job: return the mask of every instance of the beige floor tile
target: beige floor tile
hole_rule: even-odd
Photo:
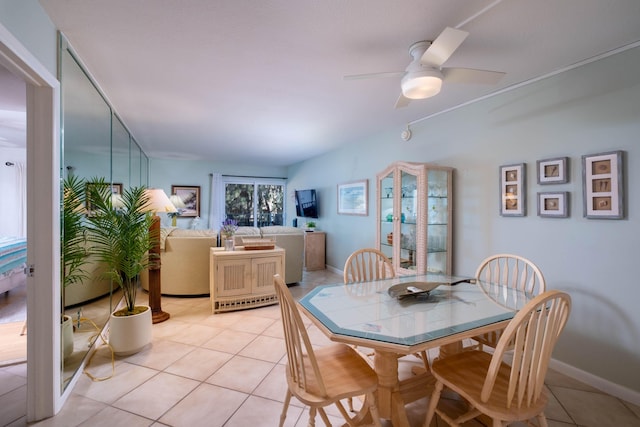
[[[274,367],[274,363],[271,363],[241,356],[235,356],[225,364],[206,380],[208,383],[228,388],[250,394],[264,379],[267,375]]]
[[[237,323],[241,323],[246,315],[247,310],[240,310],[238,311],[226,312],[214,314],[210,314],[203,320],[203,324],[210,326],[222,328],[229,328]]]
[[[244,316],[242,320],[233,324],[228,327],[233,330],[252,333],[257,334],[261,334],[266,329],[276,322],[276,320],[269,318],[265,317],[253,316]]]
[[[287,386],[285,366],[281,364],[277,364],[268,374],[253,392],[253,395],[276,401],[283,403],[287,389]],[[291,405],[296,406],[304,406],[298,401],[292,398]]]
[[[232,354],[208,349],[198,348],[177,361],[168,367],[165,371],[166,372],[200,381],[203,381],[209,377],[234,356]]]
[[[620,426],[631,427],[636,427],[640,426],[640,419],[627,407],[619,400],[611,396],[597,392],[593,392],[550,386],[553,393],[562,404],[575,423],[581,426],[590,427],[616,427]]]
[[[283,406],[281,402],[277,402],[251,395],[225,425],[225,427],[272,427],[278,425]],[[284,425],[286,427],[294,427],[302,412],[302,408],[293,406],[288,409]]]
[[[0,373],[0,396],[11,391],[16,389],[22,386],[26,385],[26,378],[21,376],[16,375],[5,370],[1,370]]]
[[[179,376],[161,372],[146,382],[114,402],[112,406],[152,419],[157,419],[182,399],[199,385],[199,382]]]
[[[575,389],[580,390],[588,391],[599,392],[599,390],[591,386],[579,381],[569,377],[557,371],[550,369],[549,368],[545,377],[545,383],[549,386],[556,386]]]
[[[169,312],[171,316],[169,320],[173,319],[188,323],[202,324],[207,317],[211,315],[210,310],[203,309],[202,307],[191,307],[182,305],[180,306],[174,306],[173,311]]]
[[[276,322],[275,322],[270,326],[262,332],[262,335],[277,338],[284,339],[284,333],[282,323],[278,318]]]
[[[135,414],[112,407],[105,407],[105,408],[89,419],[79,425],[79,427],[111,427],[116,426],[139,427],[144,427],[152,425],[153,421]]]
[[[266,361],[276,363],[286,354],[286,350],[285,341],[282,339],[264,336],[258,336],[258,337],[241,350],[238,354],[247,357]]]
[[[199,346],[208,341],[223,331],[223,329],[219,328],[195,324],[187,324],[187,326],[181,329],[176,331],[171,335],[164,338],[172,341],[195,346]]]
[[[199,386],[176,405],[166,414],[159,419],[161,423],[175,427],[192,427],[201,425],[205,419],[207,427],[222,427],[249,396],[247,394],[232,390],[204,383]]]
[[[175,342],[166,340],[160,340],[152,343],[151,346],[136,354],[126,357],[126,362],[139,365],[158,370],[163,370],[182,357],[195,349],[195,346]]]
[[[80,377],[73,391],[77,395],[84,396],[94,400],[110,404],[132,390],[139,386],[158,373],[159,371],[145,367],[127,363],[122,363],[117,366],[113,377],[104,381],[94,382],[85,375]]]
[[[257,308],[252,310],[252,315],[257,316],[270,318],[276,320],[280,320],[281,313],[280,308],[278,304],[274,304],[266,306]]]
[[[26,399],[27,389],[26,384],[17,388],[13,388],[12,390],[0,395],[0,424],[4,425],[18,420],[26,415]]]
[[[551,420],[567,423],[572,423],[573,421],[562,405],[557,399],[551,390],[547,387],[546,387],[548,398],[548,402],[544,412],[546,417],[548,421]]]
[[[228,330],[225,330],[208,341],[203,344],[202,347],[234,354],[239,352],[258,336],[254,334]]]
[[[109,407],[105,404],[76,394],[72,394],[65,405],[56,417],[44,420],[32,425],[39,427],[58,427],[77,426],[89,419],[104,409]]]

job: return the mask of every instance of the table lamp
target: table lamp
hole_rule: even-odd
[[[183,210],[187,207],[181,197],[175,194],[171,195],[169,199],[175,208],[176,208],[177,212],[172,215],[172,226],[175,227],[177,226],[177,216],[179,216],[182,210]]]
[[[152,323],[159,323],[169,319],[170,314],[162,311],[161,304],[161,284],[160,243],[160,219],[157,214],[159,212],[169,213],[178,212],[162,189],[145,189],[145,196],[149,199],[142,210],[144,212],[153,212],[153,220],[150,229],[151,236],[155,239],[154,246],[149,252],[150,257],[153,257],[153,261],[149,267],[149,305],[152,311]]]

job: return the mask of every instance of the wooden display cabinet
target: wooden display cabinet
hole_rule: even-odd
[[[433,165],[425,163],[395,162],[377,175],[377,223],[376,246],[391,259],[396,272],[401,275],[412,274],[436,273],[451,274],[452,244],[452,168]]]

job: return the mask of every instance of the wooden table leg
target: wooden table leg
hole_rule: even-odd
[[[409,427],[409,422],[406,414],[404,402],[400,392],[400,385],[398,375],[398,357],[396,353],[376,350],[374,360],[374,368],[378,376],[378,408],[381,418],[386,419],[390,419],[394,427]]]

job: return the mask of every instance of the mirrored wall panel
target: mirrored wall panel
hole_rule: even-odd
[[[131,186],[148,185],[148,158],[136,142],[125,124],[107,101],[63,35],[60,34],[58,74],[61,85],[61,174],[65,179],[61,186],[69,183],[68,178],[72,176],[81,182],[84,191],[94,180],[102,178],[111,183],[114,192],[119,192]],[[85,243],[85,255],[82,259],[82,279],[69,283],[64,274],[61,280],[62,309],[61,330],[62,377],[61,392],[65,389],[87,355],[88,351],[108,320],[110,314],[120,297],[119,291],[113,288],[109,280],[103,278],[101,265],[92,254],[90,245]],[[61,269],[64,273],[65,261],[70,259],[72,250],[65,247],[63,238]],[[84,203],[80,208],[83,216],[90,215],[90,208]],[[87,231],[80,226],[75,230],[68,231],[67,234]],[[61,215],[63,231],[66,215]],[[62,204],[65,192],[61,188]]]

